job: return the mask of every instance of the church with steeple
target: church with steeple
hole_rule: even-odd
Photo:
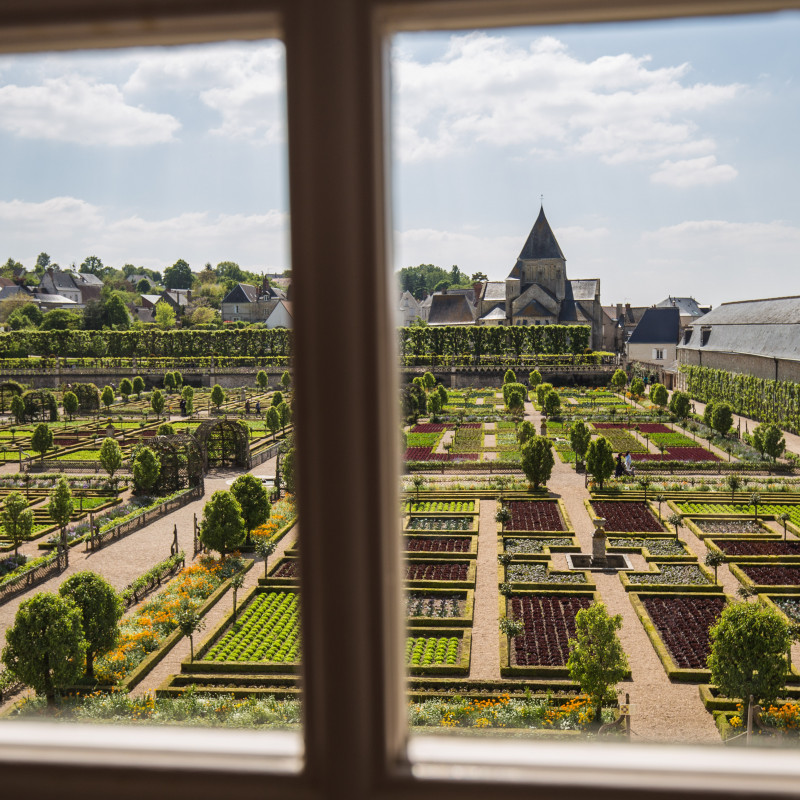
[[[477,323],[491,325],[587,325],[592,328],[591,349],[601,349],[603,339],[603,312],[600,301],[600,279],[567,279],[566,260],[542,208],[506,281],[490,281],[485,283],[478,296]]]

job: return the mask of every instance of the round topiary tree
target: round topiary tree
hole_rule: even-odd
[[[13,491],[5,499],[0,512],[0,519],[5,535],[12,543],[14,547],[14,557],[18,557],[18,546],[28,540],[33,532],[34,518],[33,511],[28,508],[28,503],[21,493]]]
[[[145,382],[141,376],[135,376],[132,383],[132,389],[135,394],[140,397],[145,388]]]
[[[253,530],[266,522],[269,517],[271,508],[267,491],[262,481],[251,474],[245,474],[238,477],[231,486],[231,493],[238,502],[241,508],[241,514],[249,537]]]
[[[151,398],[151,408],[159,418],[164,409],[165,405],[165,400],[164,396],[160,390],[157,389],[153,391]]]
[[[259,370],[256,376],[256,382],[259,388],[263,390],[267,389],[268,383],[268,377],[267,373],[263,370]]]
[[[787,671],[786,653],[791,643],[791,639],[788,625],[777,611],[764,605],[753,603],[732,603],[724,608],[716,624],[709,629],[711,652],[707,660],[712,682],[719,687],[720,693],[728,697],[741,699],[747,709],[751,695],[757,703],[772,703],[785,687]]]
[[[551,442],[544,436],[532,436],[521,448],[522,455],[521,464],[522,470],[534,490],[547,483],[551,475],[554,462]]]
[[[577,461],[582,461],[586,455],[591,439],[591,431],[583,421],[579,420],[571,426],[569,437],[571,449],[575,452]]]
[[[242,508],[231,492],[219,490],[213,493],[210,499],[204,506],[200,532],[200,539],[206,547],[217,552],[224,558],[226,552],[240,547],[245,542],[245,524],[242,514]]]
[[[150,492],[156,484],[160,475],[161,469],[161,464],[159,459],[155,452],[150,448],[146,447],[140,447],[137,451],[133,459],[132,466],[135,493],[140,494],[146,494]]]
[[[606,437],[600,436],[595,440],[590,442],[587,452],[586,463],[587,470],[593,477],[601,489],[604,483],[614,472],[615,464],[612,446]]]
[[[101,400],[107,409],[114,404],[116,398],[114,390],[109,386],[105,386],[101,394]]]
[[[733,424],[733,415],[731,407],[728,403],[721,402],[714,405],[711,417],[711,427],[718,432],[724,438],[730,430]]]
[[[542,375],[537,368],[529,373],[529,386],[534,390],[538,385],[542,383]]]
[[[74,392],[66,391],[63,396],[62,401],[64,412],[71,420],[79,408],[79,403],[77,395]]]
[[[595,713],[595,724],[601,724],[602,704],[613,697],[612,689],[620,681],[624,679],[628,671],[628,663],[617,634],[622,626],[622,615],[610,616],[603,602],[594,602],[590,607],[578,610],[575,620],[575,637],[568,640],[570,652],[567,665],[571,679],[580,684],[581,690],[589,696]]]
[[[124,459],[122,451],[118,442],[113,437],[106,437],[103,441],[100,450],[100,463],[104,470],[109,474],[109,478],[113,480],[115,473],[122,467]]]
[[[617,369],[614,373],[611,379],[611,385],[617,392],[621,392],[624,387],[627,383],[627,375],[623,369]]]
[[[225,401],[226,397],[226,393],[219,384],[215,384],[212,389],[210,397],[211,401],[216,407],[218,410]]]
[[[44,695],[49,709],[56,706],[56,694],[58,690],[75,682],[81,676],[87,645],[83,631],[80,612],[73,602],[57,595],[48,593],[39,593],[22,603],[17,612],[13,625],[6,633],[6,645],[2,654],[2,660],[7,669],[23,683],[29,686],[39,695]]]
[[[46,451],[52,448],[53,444],[53,433],[49,426],[45,423],[40,423],[34,430],[31,439],[31,448],[36,452],[41,454],[41,458],[43,461]]]
[[[59,587],[59,594],[66,599],[71,600],[80,612],[84,636],[86,640],[86,677],[90,680],[94,680],[94,658],[109,649],[115,644],[118,634],[118,624],[123,614],[124,604],[111,585],[99,575],[90,571],[82,571],[71,576]]]
[[[662,411],[667,405],[669,397],[666,387],[660,383],[656,383],[650,386],[649,394],[651,402],[657,406]]]

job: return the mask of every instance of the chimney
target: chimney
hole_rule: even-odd
[[[625,314],[626,318],[630,318],[631,316],[631,307],[629,303],[625,303]]]
[[[478,282],[473,283],[474,297],[474,305],[476,306],[479,304],[481,292],[483,287],[483,283]]]
[[[618,319],[623,315],[623,307],[621,303],[617,303],[616,306],[616,315]]]

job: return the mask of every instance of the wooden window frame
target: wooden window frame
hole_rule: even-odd
[[[388,35],[401,31],[621,20],[771,11],[796,7],[796,2],[745,0],[315,0],[1,0],[0,5],[0,52],[60,50],[279,36],[286,44],[292,263],[296,311],[295,318],[299,508],[303,551],[304,733],[299,735],[20,723],[0,726],[0,769],[4,790],[40,797],[80,794],[82,800],[168,795],[177,798],[306,798],[343,797],[376,800],[486,798],[502,790],[504,798],[555,797],[571,800],[591,791],[596,798],[667,800],[751,793],[766,797],[796,794],[800,768],[795,754],[683,747],[589,746],[426,737],[408,739],[404,695],[398,507],[398,381],[393,314],[396,292],[389,266],[388,147]]]

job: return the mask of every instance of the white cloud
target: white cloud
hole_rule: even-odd
[[[275,42],[261,42],[254,44],[233,44],[182,49],[143,56],[123,87],[126,95],[146,94],[153,91],[167,89],[196,93],[202,103],[219,114],[220,124],[210,132],[220,136],[257,142],[281,142],[284,138],[284,108],[282,103],[284,82],[283,46]]]
[[[733,166],[726,164],[717,164],[717,158],[713,155],[678,161],[665,161],[660,166],[651,176],[651,181],[679,188],[685,188],[695,186],[708,186],[733,180],[737,177],[738,172]]]
[[[172,141],[181,124],[172,115],[153,112],[127,103],[118,87],[108,83],[100,83],[76,74],[71,74],[47,79],[40,84],[30,86],[8,85],[0,87],[0,102],[3,112],[0,116],[0,128],[15,135],[29,139],[55,140],[92,146],[139,146]]]
[[[30,267],[39,253],[44,250],[62,266],[80,262],[89,254],[96,254],[106,263],[115,266],[131,263],[159,270],[183,257],[197,270],[206,262],[234,261],[244,268],[284,269],[288,267],[287,239],[288,217],[283,212],[269,211],[263,214],[234,214],[188,213],[165,219],[146,219],[138,215],[116,218],[102,208],[72,197],[58,197],[38,203],[18,201],[0,203],[0,229],[15,231],[13,236],[6,239],[15,259]]]
[[[395,136],[400,160],[411,162],[467,151],[479,144],[517,148],[548,157],[580,154],[596,156],[610,164],[707,156],[715,147],[715,141],[700,133],[691,115],[733,100],[742,89],[738,84],[717,85],[688,82],[689,64],[663,68],[650,68],[647,58],[625,53],[584,61],[570,54],[562,43],[551,37],[538,38],[525,50],[501,36],[475,33],[452,36],[446,54],[429,64],[417,61],[398,50],[394,60],[396,89]]]

